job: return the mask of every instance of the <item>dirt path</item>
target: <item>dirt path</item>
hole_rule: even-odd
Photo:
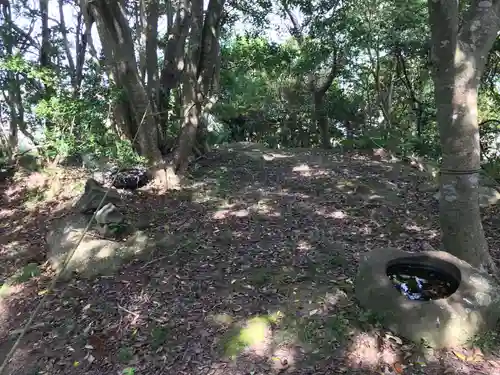
[[[429,193],[418,192],[418,187],[423,178],[405,166],[374,161],[358,155],[334,155],[301,151],[275,153],[249,146],[242,149],[213,152],[192,174],[193,186],[173,196],[157,197],[144,192],[127,197],[129,212],[144,220],[151,233],[169,234],[149,262],[136,262],[123,269],[117,277],[92,281],[78,280],[59,286],[18,351],[10,368],[13,374],[187,374],[191,375],[296,374],[378,374],[382,371],[409,374],[495,374],[499,369],[494,355],[467,364],[452,352],[434,352],[408,344],[380,329],[376,317],[358,307],[352,297],[352,282],[360,255],[375,247],[390,245],[416,251],[438,246],[437,205]],[[19,286],[17,293],[0,300],[0,353],[4,353],[16,336],[8,333],[18,328],[43,292],[50,275],[42,272]],[[15,202],[4,193],[2,205],[1,238],[12,241],[20,230],[18,220],[23,217],[21,199]],[[4,275],[20,264],[5,261]],[[487,219],[486,228],[490,234],[495,221]],[[44,253],[39,246],[35,253]],[[58,213],[43,211],[50,216]],[[8,247],[4,240],[2,250]]]

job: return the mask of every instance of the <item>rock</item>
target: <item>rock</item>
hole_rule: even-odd
[[[358,273],[355,283],[355,294],[361,306],[374,312],[380,319],[383,326],[398,335],[405,337],[418,343],[423,339],[425,343],[435,348],[458,347],[467,343],[479,333],[489,329],[494,330],[500,314],[500,307],[498,285],[487,275],[474,268],[469,264],[446,252],[438,251],[431,251],[416,253],[411,253],[393,248],[374,249],[363,258],[359,266]],[[461,279],[457,290],[447,298],[427,301],[412,301],[398,291],[386,274],[387,262],[398,258],[415,257],[421,256],[440,265],[445,265],[457,270]]]
[[[118,209],[114,204],[108,203],[97,211],[95,218],[97,225],[97,229],[101,235],[107,238],[119,239],[124,237],[132,232],[133,228],[126,222],[125,217]]]
[[[97,275],[111,275],[127,261],[132,258],[140,258],[147,256],[155,247],[144,232],[136,231],[126,241],[120,242],[108,239],[97,238],[87,233],[73,255],[62,275],[63,279],[69,279],[75,273],[82,277],[91,278]],[[67,254],[73,250],[83,234],[89,218],[79,214],[74,215],[53,222],[54,227],[47,235],[46,239],[48,247],[48,260],[57,272],[62,270],[63,263]]]
[[[122,200],[119,194],[116,190],[103,187],[102,185],[92,178],[88,179],[85,185],[85,189],[83,194],[74,206],[79,212],[86,214],[91,214],[95,212],[102,200],[105,195],[107,195],[103,203],[103,206],[109,204],[107,203],[117,204],[121,203]]]
[[[495,189],[491,187],[485,186],[479,186],[479,203],[481,207],[486,207],[491,206],[497,204],[500,199],[500,192],[499,192]],[[440,200],[440,192],[436,192],[433,196],[436,200]]]
[[[125,218],[123,214],[119,212],[116,206],[112,203],[108,203],[100,208],[97,212],[95,218],[98,224],[103,224],[101,225],[110,224],[120,224],[125,222]]]

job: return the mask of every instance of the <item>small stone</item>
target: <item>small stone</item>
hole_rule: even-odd
[[[124,222],[125,218],[122,213],[118,211],[117,207],[113,203],[108,203],[99,209],[96,214],[95,218],[98,224],[119,224]]]

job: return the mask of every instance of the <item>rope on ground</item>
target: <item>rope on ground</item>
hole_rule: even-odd
[[[75,246],[67,255],[64,260],[62,267],[51,282],[46,290],[47,291],[30,315],[30,317],[25,325],[21,330],[19,335],[16,341],[4,359],[0,368],[0,375],[3,375],[13,355],[19,346],[21,341],[27,333],[35,318],[45,303],[48,297],[52,292],[57,282],[67,267],[70,261],[74,255],[77,249],[80,245],[91,226],[96,214],[104,202],[110,190],[107,190],[102,198],[79,239]],[[140,130],[144,122],[151,105],[148,103],[136,132],[132,140],[132,144],[135,143]],[[112,186],[118,176],[117,173],[112,180]]]

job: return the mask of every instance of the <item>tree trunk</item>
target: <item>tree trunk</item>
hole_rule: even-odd
[[[40,66],[45,67],[50,67],[51,63],[51,56],[50,49],[51,51],[50,40],[50,30],[48,26],[48,6],[49,0],[40,0],[39,4],[41,16],[41,26],[42,30],[41,31],[42,36],[41,45],[39,56]]]
[[[77,16],[77,23],[75,33],[75,40],[76,58],[75,56],[76,63],[74,69],[75,69],[74,88],[74,97],[78,97],[80,93],[81,84],[83,80],[83,69],[85,61],[85,56],[87,48],[87,33],[84,29],[83,15],[81,9]]]
[[[191,17],[191,31],[189,37],[189,44],[184,74],[183,93],[183,122],[179,138],[179,142],[174,159],[177,172],[182,175],[187,168],[192,149],[195,143],[197,129],[200,121],[202,100],[200,89],[200,84],[198,81],[199,73],[198,68],[202,54],[203,32],[203,0],[192,0]]]
[[[313,110],[314,111],[313,116],[315,120],[320,138],[322,148],[327,149],[331,148],[330,134],[328,120],[324,106],[324,102],[325,92],[321,91],[314,91],[313,94],[313,101],[314,105]]]
[[[129,136],[137,134],[135,144],[140,154],[146,158],[160,184],[166,184],[166,179],[163,168],[164,164],[162,155],[159,148],[157,129],[153,112],[154,108],[141,81],[138,70],[130,28],[121,5],[118,1],[110,1],[99,0],[86,3],[96,24],[107,64],[111,66],[111,70],[118,86],[124,90],[127,98],[120,104],[128,106],[127,111],[130,115],[126,117],[128,121],[128,129],[124,129],[124,133]]]
[[[480,154],[479,131],[477,117],[477,92],[486,57],[492,45],[500,26],[497,16],[500,11],[499,1],[474,3],[468,10],[466,15],[459,15],[459,3],[443,0],[428,0],[430,19],[437,117],[442,145],[442,161],[440,185],[440,219],[444,249],[479,268],[491,270],[494,266],[490,256],[481,221],[478,192],[480,164]],[[463,25],[459,25],[459,18],[466,20]]]
[[[224,0],[210,0],[204,20],[203,17],[203,0],[193,0],[191,10],[191,30],[189,36],[189,45],[184,72],[183,97],[182,103],[183,111],[183,122],[178,145],[174,159],[176,170],[179,174],[184,173],[188,165],[190,157],[196,142],[196,136],[200,134],[199,130],[202,119],[202,110],[209,101],[209,93],[213,91],[213,84],[217,81],[218,55],[220,51],[218,43],[220,24],[224,2]]]
[[[146,64],[146,71],[147,79],[146,87],[149,97],[154,101],[152,102],[157,103],[156,95],[158,94],[158,62],[157,51],[159,6],[158,1],[156,0],[143,0],[146,2],[145,9],[146,14],[145,35],[145,44],[146,56],[145,60]]]
[[[6,76],[6,90],[3,90],[2,94],[9,109],[8,111],[10,119],[9,134],[7,138],[9,150],[12,154],[17,150],[18,144],[18,131],[21,130],[24,134],[28,135],[28,134],[24,120],[24,109],[21,92],[20,74],[7,69]],[[5,59],[9,59],[13,57],[14,45],[15,41],[13,37],[14,33],[13,29],[9,28],[2,36],[2,42],[3,42],[6,54]],[[13,26],[11,8],[6,6],[2,8],[2,15],[8,28]]]

